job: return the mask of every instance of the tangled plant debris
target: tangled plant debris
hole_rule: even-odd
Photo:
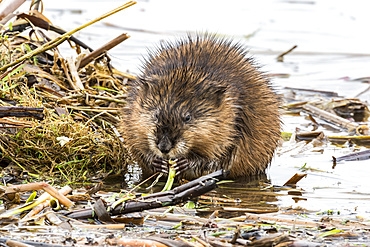
[[[115,70],[110,63],[106,51],[129,37],[125,34],[92,53],[92,48],[70,35],[88,25],[84,25],[69,32],[57,29],[39,12],[36,5],[29,15],[24,13],[16,15],[16,20],[7,27],[3,29],[0,37],[1,67],[2,72],[1,81],[0,115],[5,116],[0,120],[2,124],[0,140],[1,160],[2,166],[11,165],[18,165],[22,170],[51,178],[59,178],[63,181],[75,181],[84,180],[96,174],[105,174],[111,171],[118,171],[125,168],[127,161],[129,157],[116,128],[120,120],[120,110],[125,103],[127,81],[134,78],[131,75]],[[56,46],[68,38],[77,58],[64,58]],[[117,9],[89,23],[93,23],[120,10],[131,6],[135,2],[130,2]],[[63,34],[54,39],[55,32]]]

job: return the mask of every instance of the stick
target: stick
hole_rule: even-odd
[[[84,229],[123,229],[125,228],[125,224],[121,223],[122,224],[106,224],[98,225],[80,224],[73,224],[74,227]]]
[[[131,1],[105,14],[100,17],[85,24],[73,30],[68,32],[53,40],[48,42],[34,50],[33,51],[26,54],[20,58],[15,61],[8,64],[0,68],[0,71],[3,71],[21,62],[26,59],[28,59],[38,54],[46,51],[57,46],[61,43],[65,41],[67,39],[73,34],[88,26],[89,26],[109,16],[129,7],[137,3],[133,1]]]
[[[303,178],[307,176],[307,174],[297,174],[297,173],[286,182],[285,183],[283,186],[289,186],[291,187],[296,186],[297,183]]]
[[[161,196],[166,196],[172,193],[173,193],[177,194],[187,190],[190,189],[198,184],[203,183],[207,180],[209,179],[213,179],[214,180],[219,181],[223,179],[227,176],[226,172],[222,170],[218,170],[218,171],[212,173],[201,177],[185,184],[177,187],[172,190],[168,191],[165,191],[147,195],[141,198],[146,200],[150,198]]]
[[[304,110],[309,112],[315,115],[324,120],[339,126],[346,129],[350,132],[356,130],[360,125],[354,122],[352,122],[348,120],[326,111],[318,108],[314,106],[307,104],[303,106]]]
[[[363,150],[365,151],[356,152],[349,154],[337,157],[334,157],[336,162],[345,161],[363,160],[370,159],[370,150]]]
[[[29,128],[34,126],[35,124],[35,122],[23,120],[20,120],[11,118],[7,118],[3,117],[5,118],[0,118],[0,128]]]
[[[44,114],[42,113],[44,109],[43,107],[18,107],[14,106],[8,107],[10,106],[3,106],[5,107],[0,107],[0,117],[32,117],[38,119],[42,119],[44,116]]]
[[[294,45],[292,48],[285,52],[281,54],[277,57],[277,61],[279,62],[283,62],[284,60],[284,56],[291,52],[298,47],[296,46],[298,45]]]
[[[363,94],[369,91],[370,89],[370,85],[368,88],[361,92],[357,94],[354,98],[358,98]]]
[[[163,247],[167,247],[168,245],[163,244],[159,242],[146,239],[136,239],[120,238],[117,238],[113,239],[107,239],[107,241],[110,245],[117,246],[117,245],[122,246],[150,246]],[[171,241],[173,241],[172,239]],[[173,246],[175,246],[174,244]]]
[[[26,221],[40,212],[45,208],[49,206],[50,204],[50,199],[47,199],[38,205],[32,208],[30,212],[29,212],[23,217],[22,221]],[[64,196],[72,191],[72,189],[68,186],[66,186],[62,188],[57,192]]]
[[[0,20],[1,20],[9,14],[13,13],[13,11],[14,11],[26,1],[24,0],[2,0],[0,6]],[[2,23],[2,25],[5,25],[5,23]]]
[[[66,31],[60,28],[56,27],[52,25],[46,21],[38,17],[29,15],[24,13],[20,13],[22,14],[16,15],[20,18],[22,18],[30,22],[34,25],[41,28],[46,30],[50,30],[62,35],[66,33]],[[93,49],[78,39],[73,36],[70,36],[69,39],[78,45],[83,47],[83,48],[87,49],[92,52],[94,50]],[[13,32],[14,30],[17,27],[13,27]],[[23,28],[19,31],[23,31],[24,30]]]
[[[12,239],[4,237],[1,237],[0,239],[0,243],[5,244],[7,245],[5,246],[19,246],[17,247],[29,246],[36,247],[34,246],[41,247],[65,247],[65,245],[56,245],[48,243],[45,243],[37,241],[19,240]],[[10,240],[11,243],[15,243],[20,244],[18,243],[27,244],[25,245],[8,245]]]
[[[68,192],[66,194],[70,192],[71,190],[70,186],[65,186],[61,191],[63,192],[62,193],[56,190],[55,188],[48,184],[43,182],[39,182],[37,183],[33,183],[17,185],[7,186],[9,187],[3,187],[5,191],[5,194],[17,193],[19,192],[37,190],[43,190],[47,193],[45,193],[36,200],[41,202],[37,204],[39,204],[43,201],[40,197],[45,197],[45,200],[49,199],[52,196],[60,201],[63,205],[67,207],[71,207],[74,203],[64,196],[63,193]]]
[[[228,173],[224,171],[220,170],[192,181],[184,185],[180,186],[168,191],[160,192],[139,198],[135,200],[130,200],[126,201],[122,207],[117,207],[110,211],[110,215],[117,215],[140,211],[167,206],[176,205],[192,198],[195,198],[217,187],[217,182],[221,179],[225,178]],[[91,218],[93,214],[92,209],[83,209],[65,214],[64,216],[76,219]]]
[[[275,215],[258,215],[250,213],[245,213],[246,217],[245,221],[246,220],[265,221],[274,221],[277,223],[286,223],[290,224],[306,226],[317,227],[324,224],[321,222],[315,222],[309,221],[299,220],[292,218],[285,219]]]
[[[1,214],[1,217],[9,217],[15,214],[20,213],[33,208],[51,198],[51,196],[59,200],[59,202],[68,207],[70,207],[75,204],[62,194],[71,190],[72,189],[66,186],[61,189],[62,193],[58,191],[53,187],[46,183],[40,182],[38,183],[33,183],[21,185],[15,185],[7,187],[2,186],[1,188],[5,191],[5,194],[16,193],[24,191],[37,190],[43,189],[45,192],[38,199],[31,203],[16,207],[6,211]]]
[[[92,52],[82,59],[80,65],[77,67],[79,68],[77,69],[82,68],[98,57],[102,54],[106,52],[122,42],[130,37],[125,33],[123,34],[122,34],[111,41],[107,43],[101,47]]]

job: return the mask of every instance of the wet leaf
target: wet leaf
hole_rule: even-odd
[[[337,234],[345,231],[337,229],[335,229],[333,230],[331,230],[323,233],[318,236],[320,238],[322,238],[334,235],[335,234]]]
[[[32,202],[36,197],[37,193],[38,192],[34,191],[33,192],[28,198],[26,201],[26,203]]]

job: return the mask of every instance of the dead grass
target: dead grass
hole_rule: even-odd
[[[122,140],[115,130],[121,119],[120,110],[125,104],[126,89],[125,85],[130,76],[112,69],[108,58],[104,55],[79,70],[78,65],[85,54],[81,52],[83,48],[75,45],[70,47],[76,51],[77,59],[69,58],[65,60],[56,47],[37,55],[27,60],[21,65],[15,66],[0,74],[0,106],[44,107],[44,118],[40,120],[29,118],[21,119],[32,123],[33,127],[29,128],[22,128],[5,125],[0,126],[0,165],[4,167],[10,164],[15,164],[27,171],[46,177],[60,178],[68,182],[84,180],[96,175],[111,172],[116,172],[125,168],[129,157]],[[0,67],[10,63],[44,44],[48,38],[49,32],[39,30],[37,35],[31,40],[16,32],[2,33],[0,37]],[[15,21],[13,28],[18,25]]]

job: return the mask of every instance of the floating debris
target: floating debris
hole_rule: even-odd
[[[333,156],[333,160],[334,162],[347,161],[364,160],[370,159],[370,150],[366,150],[364,151],[356,152],[349,154],[338,157],[337,158]]]

